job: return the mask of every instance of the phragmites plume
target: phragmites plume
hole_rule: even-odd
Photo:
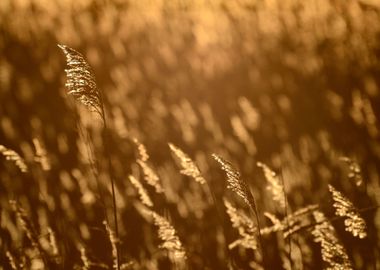
[[[321,211],[317,210],[313,212],[315,220],[317,223],[314,227],[312,233],[314,237],[314,242],[320,243],[321,247],[321,252],[323,261],[327,263],[328,267],[325,269],[334,270],[346,270],[353,269],[350,261],[346,251],[344,247],[339,240],[336,233],[334,228]]]
[[[176,231],[169,221],[165,218],[153,211],[149,211],[152,216],[154,220],[154,224],[158,227],[158,237],[164,242],[159,247],[168,250],[170,254],[170,258],[177,260],[182,260],[186,258],[186,253],[182,244],[178,236],[177,235]]]
[[[159,177],[157,175],[149,165],[145,162],[141,160],[137,160],[138,165],[139,164],[143,171],[145,181],[150,185],[155,188],[156,192],[158,193],[162,193],[163,191],[163,189],[161,185]]]
[[[232,249],[239,245],[247,249],[253,249],[253,250],[257,249],[258,244],[257,239],[258,230],[257,228],[248,216],[246,216],[244,212],[240,211],[234,207],[232,205],[229,201],[225,199],[224,203],[226,207],[227,214],[228,214],[233,227],[239,231],[240,238],[229,244],[229,249]]]
[[[212,157],[221,165],[221,169],[225,172],[227,177],[228,185],[227,187],[233,191],[237,194],[253,209],[255,209],[255,205],[253,197],[246,183],[242,180],[240,176],[240,172],[236,169],[235,169],[231,163],[225,160],[221,157],[215,154],[212,154]]]
[[[349,169],[348,175],[347,175],[349,179],[353,181],[356,186],[360,186],[363,184],[363,180],[361,172],[361,169],[358,163],[348,157],[341,157],[340,160],[344,162],[348,165],[348,171]]]
[[[192,159],[180,149],[174,145],[170,143],[169,144],[170,150],[177,156],[180,161],[182,169],[180,172],[181,174],[192,177],[197,182],[201,184],[206,184],[206,182],[201,173],[198,167]]]
[[[130,175],[129,178],[130,181],[137,190],[139,194],[141,202],[147,206],[150,207],[154,206],[153,205],[152,201],[149,196],[146,190],[142,185],[134,176]]]
[[[265,177],[269,184],[267,187],[268,190],[270,190],[273,196],[273,200],[277,202],[283,209],[285,206],[285,199],[284,188],[277,174],[273,171],[266,165],[260,162],[257,162],[257,166],[261,168],[262,168]]]
[[[354,236],[362,239],[367,236],[366,228],[366,224],[363,218],[359,214],[357,209],[349,199],[345,197],[342,193],[338,191],[332,186],[328,185],[329,190],[332,195],[333,201],[334,201],[333,205],[335,209],[335,213],[337,216],[346,217],[344,222],[346,231],[350,232]]]
[[[112,250],[113,263],[113,267],[115,270],[120,269],[119,266],[118,253],[117,244],[118,240],[115,235],[115,234],[106,221],[103,221],[103,225],[104,224],[110,241]]]
[[[13,150],[9,149],[2,145],[0,145],[0,152],[5,158],[7,160],[13,161],[17,167],[22,171],[20,172],[27,172],[28,170],[27,166],[24,160],[18,153]]]
[[[137,147],[139,156],[139,160],[146,162],[149,158],[149,154],[148,156],[147,150],[144,144],[141,143],[137,138],[133,138],[133,141]]]
[[[68,67],[66,70],[67,78],[66,86],[68,90],[68,94],[73,96],[79,101],[86,106],[92,111],[96,112],[103,118],[104,116],[103,107],[101,99],[101,94],[97,86],[95,81],[95,77],[91,68],[87,62],[84,58],[81,53],[65,45],[58,45],[59,49],[60,47],[65,54]]]

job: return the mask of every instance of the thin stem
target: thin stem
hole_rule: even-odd
[[[109,136],[107,124],[105,117],[105,111],[104,113],[103,102],[102,104],[102,116],[104,131],[104,149],[106,157],[108,161],[108,167],[111,183],[112,196],[113,208],[113,212],[115,227],[115,235],[117,239],[116,245],[117,265],[117,270],[120,270],[120,265],[119,246],[119,234],[118,223],[117,214],[116,197],[115,190],[114,177],[113,168],[111,160],[111,156],[109,150]]]
[[[286,221],[288,228],[290,228],[290,225],[288,215],[288,206],[286,192],[286,188],[284,179],[281,170],[281,174],[280,178],[282,183],[284,196],[284,200],[285,204],[284,205],[284,209],[285,213]],[[289,252],[289,256],[288,256],[290,264],[290,268],[293,269],[292,256],[291,258],[292,248],[291,240],[291,236],[290,234],[288,238]]]
[[[216,209],[217,217],[222,227],[224,227],[222,212],[218,206],[217,202],[216,197],[210,186],[210,184],[206,179],[206,188],[204,189],[205,193],[209,193],[211,195],[215,209]],[[233,259],[231,255],[230,251],[227,244],[225,244],[224,247],[225,247],[225,251],[231,264],[233,265],[234,264]],[[223,234],[226,240],[225,230],[223,229]]]
[[[258,236],[261,250],[263,263],[264,261],[265,263],[264,257],[265,259],[264,253],[264,249],[261,232],[261,228],[259,219],[258,212],[255,199],[251,191],[247,185],[247,190],[249,194],[246,194],[249,196],[249,200],[250,204],[249,204],[251,212],[255,217],[258,229]]]

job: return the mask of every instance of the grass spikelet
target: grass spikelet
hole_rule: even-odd
[[[344,162],[348,165],[348,171],[349,169],[348,175],[347,175],[349,179],[353,181],[356,186],[360,186],[363,184],[363,180],[361,172],[361,169],[358,163],[348,157],[341,157],[340,160]]]
[[[39,138],[33,138],[33,144],[35,148],[35,155],[34,160],[39,163],[40,163],[43,170],[47,171],[51,169],[51,167],[49,159],[48,159],[46,150],[38,139]]]
[[[9,264],[10,265],[12,270],[17,270],[20,268],[17,265],[16,261],[14,257],[11,253],[12,252],[6,251],[6,257],[8,258]]]
[[[346,231],[350,232],[352,235],[361,239],[365,238],[367,235],[366,228],[366,224],[363,218],[359,214],[357,209],[349,199],[345,197],[342,193],[336,190],[333,186],[329,185],[328,187],[330,192],[332,195],[334,201],[333,205],[335,209],[335,213],[337,216],[346,217],[344,222]]]
[[[232,249],[239,245],[247,249],[251,249],[256,250],[257,248],[257,235],[258,231],[256,226],[253,223],[249,217],[245,215],[242,211],[240,211],[234,207],[232,205],[228,200],[224,199],[224,203],[227,209],[226,211],[230,218],[233,227],[239,231],[240,238],[229,244],[229,249]]]
[[[47,260],[46,255],[39,241],[39,236],[32,223],[27,215],[25,211],[16,201],[10,199],[9,203],[14,211],[23,231],[24,231],[32,246],[38,253],[40,257],[42,265],[47,266]],[[37,261],[39,259],[35,258],[33,258]]]
[[[163,191],[163,189],[161,185],[160,180],[158,176],[149,165],[145,162],[141,160],[137,160],[138,165],[139,164],[143,171],[145,181],[150,185],[155,188],[156,192],[158,193],[162,193]]]
[[[80,269],[82,270],[99,269],[110,269],[108,268],[110,267],[103,263],[99,263],[93,262],[89,259],[86,253],[86,249],[81,245],[80,244],[79,250],[80,252],[82,265]]]
[[[143,144],[136,138],[134,138],[133,141],[137,147],[139,156],[139,160],[140,160],[144,162],[146,162],[149,158],[149,154],[148,156],[147,150],[144,144]]]
[[[58,247],[57,242],[54,231],[49,227],[48,229],[49,239],[49,243],[51,250],[51,254],[55,256],[57,256],[59,254],[59,250]]]
[[[118,240],[115,236],[115,234],[106,221],[104,221],[103,224],[104,224],[110,241],[112,249],[113,264],[113,268],[116,270],[116,269],[120,269],[119,265],[118,252],[117,244]]]
[[[81,259],[82,263],[83,264],[81,269],[84,270],[89,270],[91,265],[91,263],[87,256],[85,248],[82,245],[80,248]]]
[[[316,209],[313,213],[315,220],[318,224],[314,226],[312,233],[314,237],[314,242],[320,243],[321,247],[321,252],[323,261],[327,263],[328,267],[325,269],[338,270],[343,270],[353,269],[351,263],[344,247],[340,242],[337,236],[334,228],[331,224],[325,217],[323,213]]]
[[[182,260],[186,258],[186,253],[182,244],[178,236],[177,235],[176,231],[169,221],[165,218],[153,211],[150,212],[154,220],[154,224],[158,227],[158,237],[164,242],[158,247],[168,250],[170,254],[174,260]]]
[[[140,182],[133,176],[131,175],[130,174],[129,179],[130,181],[137,190],[139,194],[141,202],[147,206],[149,207],[153,207],[153,204],[147,192]]]
[[[266,165],[260,162],[257,162],[257,166],[261,168],[262,168],[265,177],[269,184],[267,187],[268,190],[270,190],[273,196],[273,200],[277,202],[283,209],[285,206],[285,201],[284,188],[277,174],[273,171]]]
[[[192,177],[197,182],[201,184],[206,184],[206,182],[201,173],[198,167],[192,159],[180,149],[174,145],[170,143],[169,142],[169,146],[172,152],[177,156],[181,163],[182,170],[179,172],[184,175]]]
[[[13,161],[17,167],[22,171],[20,172],[26,173],[28,170],[27,166],[24,160],[18,153],[13,150],[9,149],[2,145],[0,145],[0,152],[5,158],[7,160]]]
[[[103,111],[103,106],[101,100],[101,95],[98,89],[95,81],[95,77],[91,68],[87,62],[84,58],[81,53],[65,45],[58,45],[59,49],[60,47],[65,54],[68,67],[66,70],[67,78],[66,86],[68,90],[68,94],[73,96],[80,102],[86,106],[92,111],[96,112],[102,117],[104,116]]]
[[[28,217],[25,211],[16,201],[13,200],[9,201],[9,202],[13,210],[14,211],[23,231],[24,231],[27,237],[30,241],[33,247],[37,248],[42,254],[42,248],[39,243],[38,236],[38,235]]]
[[[221,165],[221,169],[225,172],[227,177],[228,185],[227,187],[233,191],[243,199],[250,207],[254,209],[255,208],[255,204],[253,200],[253,197],[248,188],[248,187],[245,182],[241,179],[240,174],[240,172],[236,169],[235,169],[231,163],[225,160],[221,157],[215,154],[212,154],[212,157]]]

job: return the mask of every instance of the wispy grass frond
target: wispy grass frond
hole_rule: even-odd
[[[344,222],[346,231],[350,232],[354,236],[362,239],[367,236],[367,231],[366,233],[367,228],[366,224],[364,220],[360,215],[357,208],[353,204],[353,203],[340,192],[336,190],[333,186],[329,185],[329,190],[332,195],[334,203],[333,205],[335,209],[335,213],[337,216],[346,217]]]
[[[280,207],[284,208],[285,206],[285,201],[284,188],[277,174],[273,171],[266,165],[260,162],[257,162],[257,166],[263,169],[264,175],[266,179],[269,184],[267,187],[268,190],[270,190],[273,196],[273,200],[279,203]]]
[[[162,193],[163,191],[163,189],[161,185],[160,180],[158,176],[150,166],[145,162],[141,160],[137,160],[138,165],[139,164],[143,171],[145,181],[150,185],[155,188],[156,192],[158,193]]]
[[[168,250],[175,260],[186,259],[186,253],[184,248],[178,236],[176,231],[169,221],[165,218],[153,211],[150,212],[154,220],[154,224],[158,227],[158,237],[164,242],[159,247]]]
[[[20,268],[16,262],[16,259],[14,257],[11,252],[7,251],[6,252],[6,256],[8,259],[9,264],[12,270],[15,270],[22,269],[21,266]]]
[[[5,158],[7,160],[13,161],[17,167],[22,171],[20,172],[24,172],[24,173],[28,171],[28,168],[23,158],[16,152],[2,145],[0,145],[0,152]]]
[[[38,235],[38,234],[28,216],[25,211],[16,201],[12,200],[9,201],[13,211],[16,215],[18,221],[21,226],[21,228],[25,233],[27,237],[30,241],[33,247],[34,247],[41,251],[43,250],[39,242]]]
[[[80,248],[81,260],[83,265],[82,265],[81,269],[84,270],[89,270],[91,265],[91,263],[88,257],[87,256],[85,248],[82,245]]]
[[[146,162],[149,158],[149,154],[148,156],[147,150],[144,144],[143,144],[136,138],[134,138],[133,141],[137,147],[139,156],[139,160],[140,160],[144,162]]]
[[[225,199],[224,203],[227,209],[226,211],[230,218],[233,227],[239,231],[240,238],[228,245],[229,249],[233,249],[235,247],[239,245],[245,248],[256,250],[258,245],[257,238],[258,230],[250,218],[246,216],[244,212],[240,211],[234,207],[232,205],[229,201]]]
[[[318,224],[314,226],[312,233],[314,237],[314,242],[320,243],[321,247],[321,252],[323,261],[327,263],[328,267],[325,268],[331,270],[346,270],[353,269],[350,261],[346,251],[344,247],[338,239],[334,228],[331,224],[326,218],[323,213],[316,209],[313,213],[315,220]]]
[[[192,159],[185,153],[180,149],[174,145],[170,143],[169,142],[169,146],[172,152],[177,156],[181,163],[182,170],[180,172],[185,175],[194,178],[195,181],[201,184],[206,184],[206,182],[201,173],[198,167]]]
[[[117,242],[120,241],[116,238],[115,234],[106,221],[104,221],[103,224],[104,224],[110,241],[112,249],[113,264],[113,268],[116,270],[119,269],[119,264],[118,253]]]
[[[240,172],[228,161],[216,154],[212,154],[212,157],[221,165],[221,169],[225,172],[227,177],[228,185],[227,187],[233,191],[238,195],[253,209],[255,209],[255,205],[252,194],[251,193],[248,188],[247,184],[241,179]]]
[[[56,237],[54,231],[49,227],[48,226],[49,243],[50,249],[50,253],[54,256],[55,256],[59,255],[59,251]]]
[[[58,45],[59,49],[60,47],[65,54],[68,67],[66,70],[67,78],[66,86],[68,90],[68,94],[73,96],[79,101],[86,106],[92,111],[96,112],[103,118],[104,115],[103,110],[103,106],[101,100],[101,95],[95,81],[95,77],[91,68],[81,53],[65,45]]]
[[[147,191],[146,190],[142,185],[134,176],[130,175],[129,178],[130,181],[137,190],[139,194],[141,202],[147,206],[150,207],[154,206],[153,205],[153,203],[149,196]]]

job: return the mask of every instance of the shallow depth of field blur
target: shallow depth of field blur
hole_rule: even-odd
[[[110,175],[106,151],[110,151],[116,194],[120,262],[123,269],[320,269],[329,266],[322,260],[321,247],[312,234],[313,226],[307,226],[285,238],[282,230],[262,236],[262,244],[253,249],[240,245],[230,246],[240,235],[226,211],[225,200],[256,222],[247,205],[236,193],[227,188],[228,180],[219,163],[212,157],[213,152],[231,162],[247,183],[255,199],[261,229],[274,225],[266,212],[280,220],[301,208],[315,204],[331,223],[354,269],[380,269],[380,127],[380,3],[375,0],[286,0],[196,1],[56,0],[1,0],[0,5],[0,145],[17,152],[27,165],[27,172],[22,172],[15,162],[0,155],[0,269],[112,269],[114,262],[110,238],[103,221],[108,220],[109,228],[114,229]],[[108,146],[104,145],[101,119],[68,94],[65,86],[67,66],[65,56],[57,44],[64,44],[82,53],[94,72],[98,88],[102,91],[109,133]],[[360,239],[345,230],[344,218],[336,218],[329,184],[350,200],[366,222],[367,237]],[[159,214],[171,224],[186,253],[186,257],[174,259],[165,247],[149,211]],[[286,207],[278,207],[259,161],[265,164],[281,177],[286,197]],[[174,144],[194,161],[206,181],[203,185],[182,172],[181,162],[167,144]],[[139,146],[145,145],[149,157],[146,163],[159,178],[164,193],[159,193],[145,181]],[[10,200],[16,202],[23,210],[38,244],[32,242]],[[144,206],[130,176],[134,177],[149,194],[153,207]],[[310,224],[314,222],[310,214],[303,223]]]

